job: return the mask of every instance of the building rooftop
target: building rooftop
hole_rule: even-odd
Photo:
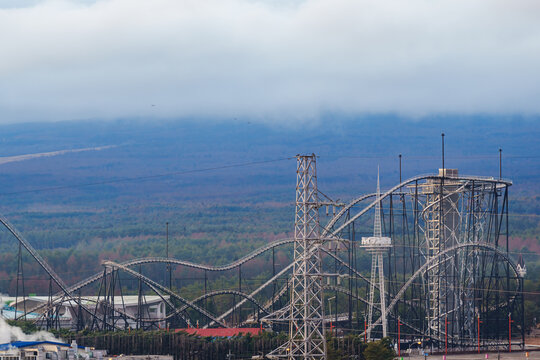
[[[67,343],[56,342],[50,341],[17,341],[9,343],[1,344],[0,345],[0,351],[5,351],[10,349],[11,348],[19,348],[34,347],[40,345],[46,344],[49,345],[53,345],[65,347],[71,347],[71,345]],[[77,347],[84,350],[84,347],[80,346]]]

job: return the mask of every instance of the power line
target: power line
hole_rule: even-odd
[[[287,157],[285,158],[281,158],[270,160],[265,160],[234,164],[198,169],[181,171],[151,175],[132,177],[128,177],[119,179],[99,181],[79,184],[65,185],[52,187],[38,188],[34,189],[3,193],[0,193],[0,196],[7,196],[28,193],[32,193],[58,190],[83,187],[119,183],[132,181],[136,181],[152,179],[173,176],[205,172],[226,169],[251,166],[295,159],[295,157]]]
[[[317,156],[324,158],[347,158],[370,159],[396,159],[396,155],[391,155],[383,156],[364,154],[358,155],[337,155],[333,156],[329,155],[325,156]],[[500,156],[497,154],[495,155],[479,155],[449,156],[445,156],[446,159],[457,160],[473,160],[492,159],[496,159]],[[440,156],[418,155],[407,156],[402,153],[402,158],[405,160],[440,160]],[[535,159],[540,158],[540,156],[530,155],[507,155],[503,157],[506,159]]]

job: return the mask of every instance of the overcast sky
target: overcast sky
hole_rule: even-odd
[[[268,121],[286,121],[308,119],[327,112],[354,114],[390,112],[414,116],[436,113],[505,113],[540,114],[540,0],[534,0],[241,0],[125,0],[76,1],[0,0],[0,122],[130,117],[173,117],[202,116],[264,119]]]

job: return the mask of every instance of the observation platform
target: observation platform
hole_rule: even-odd
[[[370,237],[362,237],[360,246],[369,250],[372,249],[374,250],[377,249],[389,248],[393,246],[392,245],[391,238],[389,237],[383,237],[374,236]]]

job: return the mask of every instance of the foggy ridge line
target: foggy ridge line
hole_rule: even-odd
[[[67,154],[70,153],[75,153],[89,151],[98,151],[107,149],[117,147],[117,145],[106,145],[108,146],[91,147],[87,148],[75,149],[67,149],[48,152],[37,153],[12,156],[4,157],[0,157],[0,165],[8,163],[29,160],[44,157],[49,157]]]

